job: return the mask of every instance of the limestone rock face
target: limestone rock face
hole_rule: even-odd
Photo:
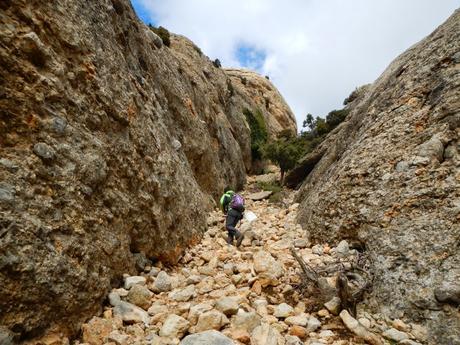
[[[0,8],[0,80],[0,225],[0,323],[23,338],[32,337],[50,329],[57,329],[65,334],[74,334],[85,317],[96,314],[111,286],[119,286],[123,273],[135,274],[135,253],[141,253],[150,259],[177,262],[184,247],[198,241],[206,226],[206,213],[225,185],[241,188],[251,167],[249,131],[242,112],[245,107],[255,108],[259,103],[229,90],[231,80],[222,69],[217,68],[187,39],[172,34],[170,49],[156,35],[137,19],[128,0],[66,1],[18,1],[1,1]]]
[[[279,92],[268,79],[252,71],[243,69],[225,69],[226,74],[230,76],[235,93],[240,97],[245,100],[249,99],[255,103],[258,109],[260,109],[266,122],[269,135],[275,137],[277,133],[283,130],[289,130],[293,133],[297,133],[296,119],[292,111]]]
[[[356,99],[349,116],[316,151],[318,155],[297,197],[300,203],[298,219],[315,241],[338,242],[343,239],[364,243],[366,251],[372,256],[375,278],[373,292],[365,301],[365,308],[384,313],[393,318],[402,317],[425,322],[430,333],[431,343],[457,343],[460,338],[460,319],[451,300],[437,300],[434,293],[444,285],[456,285],[460,278],[460,253],[459,249],[460,227],[460,87],[460,11],[457,10],[446,22],[430,35],[397,58],[360,99]]]

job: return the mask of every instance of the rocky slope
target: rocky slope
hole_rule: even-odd
[[[71,334],[77,331],[82,318],[100,311],[100,303],[112,285],[120,281],[122,273],[135,271],[135,262],[144,256],[174,263],[186,246],[199,240],[206,225],[206,212],[226,184],[241,188],[251,166],[249,128],[242,113],[245,106],[255,110],[260,104],[249,98],[235,97],[230,87],[231,80],[222,69],[217,68],[187,39],[173,35],[170,48],[164,46],[162,40],[137,19],[128,0],[72,1],[22,1],[0,2],[0,95],[0,254],[0,324],[23,338],[33,337],[52,328]],[[292,127],[290,112],[286,105],[287,123]],[[269,101],[282,104],[282,98]]]
[[[346,122],[339,127],[316,152],[316,161],[310,159],[309,173],[297,197],[300,204],[298,220],[310,233],[313,240],[338,242],[342,238],[354,242],[373,256],[374,288],[362,308],[386,315],[425,323],[429,331],[428,344],[460,344],[460,319],[457,308],[460,301],[460,145],[460,12],[458,9],[446,22],[430,35],[397,58],[355,104]]]
[[[285,198],[283,204],[273,204],[263,200],[251,200],[261,198],[260,193],[250,193],[254,186],[250,184],[243,194],[247,201],[247,210],[255,213],[258,217],[254,222],[243,221],[240,228],[246,236],[239,250],[226,244],[226,233],[222,227],[223,216],[220,211],[211,213],[208,219],[210,228],[200,243],[184,255],[177,266],[168,269],[160,264],[145,265],[138,276],[125,275],[123,287],[112,290],[103,314],[93,318],[82,327],[82,336],[79,342],[92,345],[100,345],[112,342],[119,345],[140,344],[163,345],[179,344],[188,345],[213,344],[230,345],[234,344],[275,345],[365,344],[363,336],[372,344],[389,344],[399,338],[403,344],[416,345],[423,341],[424,329],[416,324],[406,324],[400,320],[388,321],[366,313],[359,315],[360,328],[352,324],[359,322],[347,312],[342,310],[335,297],[325,303],[318,302],[325,297],[318,294],[302,294],[302,281],[300,268],[290,251],[291,246],[304,261],[318,272],[337,262],[347,266],[359,256],[358,251],[350,249],[345,240],[334,249],[325,244],[311,247],[304,230],[295,222],[298,204],[292,204],[292,195]],[[335,288],[337,276],[336,272],[325,279],[325,284],[331,289]],[[59,335],[50,336],[43,341],[50,343]]]

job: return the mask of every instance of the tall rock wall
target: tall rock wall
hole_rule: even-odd
[[[237,100],[229,88],[230,80],[222,69],[215,68],[192,42],[172,34],[171,47],[164,46],[161,39],[137,19],[128,0],[103,0],[93,1],[71,0],[47,1],[6,0],[0,3],[0,252],[0,324],[26,339],[52,329],[71,334],[78,330],[80,321],[97,312],[108,289],[119,282],[123,273],[135,273],[133,253],[141,252],[149,257],[175,263],[184,248],[198,239],[205,228],[205,214],[226,184],[241,189],[251,165],[249,128],[242,113],[244,107],[258,107],[252,99]]]
[[[314,240],[334,242],[344,239],[361,242],[372,258],[375,277],[372,293],[367,296],[362,307],[371,311],[382,313],[391,318],[402,318],[425,324],[429,333],[427,342],[431,344],[460,344],[460,319],[457,308],[460,301],[460,59],[460,12],[458,9],[447,21],[429,36],[397,58],[355,104],[347,120],[326,140],[327,146],[318,148],[319,162],[312,162],[313,166],[297,196],[301,203],[298,220],[310,233]]]
[[[269,80],[252,71],[243,69],[232,69],[228,68],[224,70],[230,77],[236,96],[243,100],[250,100],[255,103],[257,107],[262,113],[267,125],[267,129],[272,138],[278,133],[283,130],[290,130],[294,135],[297,131],[296,118],[282,96]]]

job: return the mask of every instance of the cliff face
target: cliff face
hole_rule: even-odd
[[[429,343],[457,344],[460,337],[460,317],[454,306],[460,302],[460,154],[460,13],[458,9],[446,23],[425,39],[398,57],[354,105],[346,122],[336,129],[323,145],[316,151],[319,162],[312,162],[311,172],[302,185],[297,198],[301,203],[298,220],[310,233],[313,239],[332,242],[347,239],[359,242],[372,257],[375,280],[372,293],[366,298],[363,308],[382,313],[391,318],[405,318],[425,323],[429,331]]]
[[[280,93],[267,78],[261,76],[253,71],[241,69],[225,69],[226,74],[230,76],[231,81],[237,97],[243,100],[252,100],[256,104],[258,109],[262,112],[267,125],[267,129],[272,138],[278,133],[283,130],[289,130],[293,133],[297,132],[296,120],[294,115]]]
[[[251,99],[237,100],[229,88],[230,80],[223,70],[217,68],[187,39],[173,35],[170,48],[163,46],[161,39],[137,20],[128,0],[72,1],[2,1],[0,5],[0,95],[0,207],[0,324],[25,338],[53,328],[69,333],[75,333],[84,317],[95,314],[111,285],[117,284],[123,273],[134,273],[134,253],[142,252],[148,257],[175,263],[184,248],[199,238],[205,227],[205,214],[226,184],[241,188],[251,164],[249,130],[242,113],[244,107],[256,108],[259,104]],[[290,111],[287,106],[286,113],[291,122]]]

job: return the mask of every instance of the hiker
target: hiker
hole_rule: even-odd
[[[237,225],[239,221],[243,219],[244,207],[244,199],[238,194],[234,194],[230,203],[227,215],[225,224],[228,235],[227,241],[228,245],[232,245],[235,238],[236,240],[236,247],[239,247],[244,239],[244,235],[240,231],[236,229],[236,225]]]
[[[235,193],[230,187],[225,187],[224,192],[224,193],[221,198],[220,201],[221,208],[224,214],[226,215],[228,211],[228,207]]]

